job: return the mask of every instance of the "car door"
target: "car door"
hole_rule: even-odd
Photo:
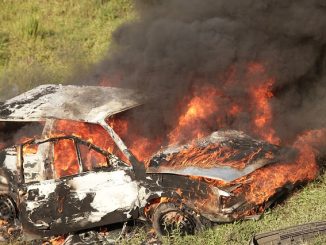
[[[138,186],[134,180],[131,168],[126,167],[122,168],[108,164],[108,157],[89,145],[76,144],[76,139],[71,139],[63,138],[53,142],[53,179],[45,179],[25,184],[26,191],[25,198],[22,199],[26,207],[29,222],[37,230],[51,234],[58,234],[118,222],[124,221],[134,216],[137,210]]]
[[[24,230],[28,230],[31,234],[40,234],[50,229],[50,225],[53,219],[55,219],[55,207],[51,204],[56,203],[57,197],[55,192],[57,184],[55,180],[48,176],[48,168],[53,160],[53,143],[47,141],[45,142],[24,144],[20,149],[21,149],[22,182],[19,187],[19,205],[20,217]]]

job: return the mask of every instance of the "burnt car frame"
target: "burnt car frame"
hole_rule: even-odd
[[[243,197],[237,196],[231,192],[240,185],[230,185],[221,188],[205,180],[213,180],[229,182],[249,174],[262,167],[279,161],[288,156],[285,149],[252,138],[236,131],[225,131],[217,132],[197,142],[198,147],[205,147],[211,143],[228,144],[228,147],[240,147],[237,158],[247,157],[259,148],[264,148],[275,153],[275,157],[267,159],[255,158],[242,168],[218,165],[213,168],[193,167],[170,168],[165,166],[168,156],[190,146],[174,146],[158,153],[149,161],[149,167],[145,169],[145,164],[137,160],[114,130],[105,121],[108,117],[141,105],[146,100],[141,95],[131,90],[90,86],[43,85],[7,101],[0,106],[0,121],[9,122],[45,122],[42,137],[35,139],[4,149],[0,155],[0,183],[1,191],[0,202],[1,218],[8,220],[20,220],[25,238],[32,239],[76,232],[130,220],[149,220],[157,232],[162,235],[177,227],[184,233],[191,234],[212,222],[229,222],[239,219],[251,218],[251,215],[238,215],[252,208]],[[101,125],[131,164],[126,163],[111,153],[81,138],[71,135],[59,137],[47,137],[55,120],[70,120],[87,123]],[[53,166],[53,145],[60,140],[68,140],[73,142],[78,160],[79,169],[77,174],[57,178]],[[79,149],[81,144],[103,156],[105,163],[99,168],[89,169],[85,168]],[[23,148],[30,145],[37,145],[37,152],[30,158],[23,153]],[[274,199],[265,204],[270,205]]]

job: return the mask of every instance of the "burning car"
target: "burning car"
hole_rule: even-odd
[[[113,128],[106,122],[107,118],[141,105],[146,99],[140,94],[131,90],[116,88],[89,86],[42,85],[3,103],[0,107],[0,121],[7,124],[14,123],[40,122],[42,127],[41,136],[30,138],[2,150],[0,154],[0,178],[1,186],[0,213],[1,219],[11,222],[18,220],[22,227],[25,238],[30,239],[77,232],[116,223],[132,220],[145,220],[150,222],[158,234],[164,235],[177,227],[182,233],[192,234],[213,222],[220,223],[255,217],[272,204],[277,198],[293,188],[295,182],[282,181],[268,193],[264,190],[263,194],[253,187],[262,186],[261,178],[252,178],[258,174],[262,174],[261,170],[282,164],[293,165],[298,154],[296,150],[275,145],[260,140],[256,140],[241,132],[232,130],[214,132],[210,135],[183,145],[176,144],[160,150],[145,162],[139,161],[129,149]],[[54,134],[56,122],[61,120],[72,121],[103,128],[102,140],[111,139],[118,151],[114,152],[99,146],[87,139],[75,134],[61,135]]]

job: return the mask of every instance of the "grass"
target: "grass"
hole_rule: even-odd
[[[75,67],[86,66],[101,59],[109,46],[112,31],[120,24],[134,17],[132,0],[57,0],[53,1],[31,0],[27,1],[19,0],[0,0],[0,99],[4,99],[42,83],[60,83],[66,80],[72,70],[79,70]],[[254,233],[273,230],[312,221],[326,220],[326,177],[324,173],[319,179],[298,191],[283,204],[266,212],[259,221],[247,221],[224,225],[220,225],[194,236],[165,238],[163,244],[246,244]],[[133,239],[121,242],[128,244],[141,244],[147,235],[143,232],[139,232]],[[326,239],[318,238],[311,244],[326,244]]]
[[[27,1],[19,0],[0,0],[0,81],[1,99],[7,98],[22,91],[43,83],[62,83],[72,71],[77,69],[81,64],[85,65],[93,63],[99,60],[107,50],[112,32],[120,23],[129,19],[133,16],[133,10],[132,0],[59,0],[53,1],[31,0]]]

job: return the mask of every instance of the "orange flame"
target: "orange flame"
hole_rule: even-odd
[[[141,136],[139,132],[130,126],[130,122],[126,119],[117,117],[108,119],[108,123],[118,134],[137,158],[143,161],[151,156],[163,143],[174,144],[187,140],[200,138],[214,131],[228,126],[228,120],[236,119],[245,113],[248,117],[247,125],[239,129],[245,130],[273,144],[282,144],[273,127],[273,113],[271,103],[273,96],[272,88],[275,83],[275,79],[266,75],[266,68],[258,62],[250,62],[247,67],[242,81],[236,81],[235,67],[231,67],[224,86],[237,86],[237,82],[247,84],[244,98],[249,106],[244,105],[240,101],[225,94],[223,85],[219,88],[204,83],[199,87],[195,87],[186,97],[181,99],[179,107],[180,114],[176,116],[176,125],[165,135],[153,139]],[[315,159],[315,150],[312,146],[313,138],[320,137],[320,131],[310,131],[299,137],[293,146],[299,150],[298,158],[293,162],[285,162],[268,165],[235,182],[247,183],[235,191],[244,192],[248,201],[259,205],[276,193],[277,189],[288,183],[294,184],[300,182],[314,179],[318,173],[318,169]],[[107,133],[101,126],[67,121],[58,121],[55,127],[56,129],[52,136],[74,134],[103,148],[127,161],[117,148]],[[188,159],[192,158],[197,166],[211,166],[217,162],[222,163],[234,153],[231,149],[222,148],[211,152],[210,146],[204,150],[193,147],[179,153],[178,161],[173,162],[173,167],[189,164]],[[75,150],[68,145],[63,144],[55,150],[65,152],[65,156],[55,156],[57,172],[61,174],[67,174],[77,171],[75,162],[68,152]],[[241,169],[256,153],[254,153],[242,161],[227,162],[228,165]],[[115,83],[106,79],[101,83],[105,85]],[[272,153],[266,153],[266,158],[272,157]],[[218,185],[222,184],[218,181],[214,181]]]
[[[193,139],[197,139],[203,136],[208,133],[202,129],[201,125],[205,124],[206,119],[214,114],[218,113],[218,107],[215,102],[215,98],[220,95],[219,94],[218,90],[211,86],[205,86],[200,89],[199,94],[194,96],[188,103],[186,111],[182,114],[179,117],[177,125],[174,130],[171,131],[168,136],[170,145],[179,142],[183,135],[187,134],[188,138]]]
[[[315,179],[319,171],[318,165],[316,161],[316,149],[311,145],[315,143],[319,144],[326,136],[326,130],[316,130],[308,131],[299,136],[293,145],[298,151],[297,159],[293,162],[282,162],[266,166],[263,168],[257,170],[251,174],[235,181],[235,183],[249,183],[249,188],[245,185],[238,190],[244,193],[247,200],[252,203],[259,205],[266,201],[278,191],[278,188],[285,186],[287,184],[294,184],[302,182],[306,182]]]
[[[270,99],[274,96],[272,92],[272,88],[275,82],[274,78],[267,78],[259,83],[258,87],[253,85],[250,89],[250,93],[252,98],[252,108],[253,112],[254,132],[258,133],[263,139],[271,143],[276,144],[280,144],[280,139],[276,135],[276,133],[271,124],[272,118],[272,109],[270,103]],[[265,69],[261,64],[255,63],[251,63],[248,67],[248,72],[250,76],[256,76],[265,73]]]

